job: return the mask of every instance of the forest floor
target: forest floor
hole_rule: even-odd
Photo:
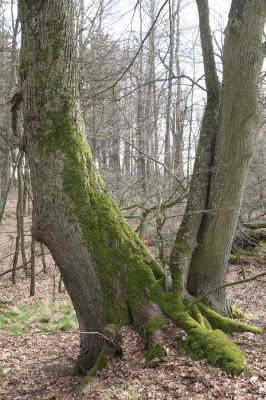
[[[234,334],[233,337],[242,349],[250,366],[249,370],[236,377],[229,376],[225,372],[211,366],[204,360],[193,360],[184,353],[183,346],[186,334],[169,323],[164,329],[165,342],[168,356],[167,361],[157,368],[151,370],[145,366],[145,350],[140,338],[131,327],[123,328],[123,358],[110,359],[107,367],[96,375],[88,384],[84,385],[81,378],[71,374],[74,363],[79,351],[79,338],[76,320],[67,293],[59,293],[57,289],[59,277],[50,259],[47,275],[40,271],[36,277],[36,296],[29,297],[30,280],[20,270],[16,285],[12,285],[9,274],[0,277],[0,400],[23,400],[54,399],[65,400],[76,399],[83,400],[96,399],[105,400],[118,399],[125,400],[150,399],[154,400],[191,399],[232,399],[236,400],[251,399],[266,400],[266,334],[256,335],[250,333]],[[252,315],[252,323],[266,328],[266,301],[265,282],[256,280],[243,285],[238,285],[230,288],[229,295],[240,308]],[[0,273],[10,268],[12,257],[11,250],[14,240],[14,208],[9,207],[5,225],[0,226]],[[266,267],[250,265],[246,271],[247,277],[264,272]],[[228,282],[239,279],[239,266],[229,266]],[[37,263],[37,270],[41,271],[40,259]]]

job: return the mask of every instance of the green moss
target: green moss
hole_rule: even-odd
[[[163,344],[158,344],[147,354],[146,359],[146,365],[151,368],[155,368],[156,367],[161,363],[165,361],[166,356],[166,352],[164,348]]]
[[[259,229],[249,230],[249,235],[254,239],[258,241],[265,240],[266,238],[266,228],[261,228]]]
[[[192,355],[203,358],[207,358],[210,363],[219,367],[232,374],[237,374],[246,369],[247,367],[244,356],[239,348],[219,329],[212,330],[212,328],[220,327],[227,332],[242,331],[247,331],[259,333],[261,329],[246,324],[223,317],[213,311],[207,305],[199,303],[196,308],[191,310],[189,306],[184,306],[177,298],[178,292],[159,293],[154,290],[154,295],[157,295],[158,300],[161,305],[162,309],[170,318],[174,320],[179,327],[183,328],[188,335],[188,339],[185,345],[186,350]]]
[[[231,310],[232,318],[237,319],[243,319],[248,320],[252,318],[253,317],[249,314],[243,311],[235,304],[231,304]]]
[[[106,353],[103,349],[97,358],[97,359],[94,365],[89,371],[82,381],[82,384],[87,384],[91,379],[91,378],[95,376],[98,371],[100,371],[106,367],[107,363],[107,358]]]
[[[233,254],[231,253],[229,257],[229,261],[228,259],[229,264],[231,264],[236,265],[240,263],[240,258],[237,254]]]
[[[233,250],[236,252],[230,254],[228,262],[231,264],[236,264],[234,265],[241,264],[250,264],[251,260],[252,255],[253,257],[253,252],[248,249],[237,248],[237,249]]]
[[[193,305],[189,311],[190,315],[201,325],[209,329],[213,329],[212,328],[209,322],[205,316],[204,318],[204,315],[200,311],[197,305]]]
[[[73,116],[66,100],[63,97],[61,107],[56,111],[48,111],[46,115],[46,128],[41,134],[41,142],[44,153],[58,153],[63,159],[63,167],[61,173],[64,191],[72,201],[73,207],[69,214],[69,222],[77,220],[83,231],[83,235],[98,273],[103,288],[104,298],[104,307],[106,315],[106,323],[124,324],[129,322],[128,306],[135,325],[139,325],[139,307],[146,291],[150,287],[157,281],[164,277],[164,272],[162,268],[129,225],[122,215],[116,203],[111,199],[101,178],[94,166],[90,149],[83,132],[76,130],[77,122],[77,115]]]
[[[265,252],[266,252],[266,240],[262,240],[260,241],[258,246],[260,251]]]
[[[62,42],[60,38],[54,38],[52,44],[51,48],[52,50],[52,56],[53,60],[55,60],[59,58],[62,47]]]
[[[200,310],[205,316],[208,320],[213,328],[217,328],[227,333],[240,332],[250,332],[258,334],[262,332],[263,331],[259,328],[255,326],[243,323],[230,318],[224,317],[219,314],[213,310],[207,305],[203,303],[199,303],[198,306]]]
[[[199,358],[206,358],[213,365],[221,368],[231,374],[236,375],[247,369],[247,364],[244,356],[240,349],[220,330],[209,330],[202,327],[198,327],[190,332],[188,339],[185,345],[186,349],[190,355]]]
[[[150,334],[158,330],[162,329],[165,325],[165,320],[162,318],[153,318],[149,320],[145,326],[145,330],[146,334]]]

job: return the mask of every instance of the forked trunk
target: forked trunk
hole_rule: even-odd
[[[237,322],[224,319],[205,306],[185,306],[181,299],[181,282],[176,278],[175,289],[166,293],[163,288],[164,276],[162,269],[123,217],[117,206],[109,196],[101,177],[95,168],[86,138],[79,107],[77,87],[74,21],[74,2],[70,0],[19,0],[19,7],[22,31],[22,44],[20,69],[23,83],[25,144],[30,166],[34,209],[33,234],[35,239],[42,242],[49,248],[60,271],[76,311],[80,327],[81,350],[77,369],[83,373],[94,365],[93,372],[103,367],[106,351],[117,351],[116,335],[110,324],[117,326],[133,322],[145,339],[148,350],[147,364],[153,366],[164,360],[165,352],[160,331],[164,324],[163,312],[188,333],[187,349],[199,356],[206,356],[211,363],[219,366],[232,373],[239,373],[246,368],[244,355],[220,330],[210,328],[223,328],[228,332],[236,330],[258,332],[258,329]]]

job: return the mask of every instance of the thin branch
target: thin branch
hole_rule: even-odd
[[[245,279],[227,283],[223,285],[217,287],[210,290],[202,296],[201,296],[190,303],[190,307],[200,302],[206,298],[206,297],[215,292],[221,289],[222,289],[233,286],[252,281],[264,276],[266,276],[266,274],[265,272]]]
[[[126,74],[130,69],[134,63],[138,56],[141,51],[144,44],[150,35],[161,13],[166,5],[169,1],[170,0],[166,0],[162,5],[157,14],[150,28],[141,42],[138,48],[138,49],[128,65],[122,73],[116,80],[114,83],[97,94],[101,94],[113,88],[123,79]]]

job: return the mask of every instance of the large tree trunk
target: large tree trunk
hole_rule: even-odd
[[[36,240],[43,242],[50,250],[60,270],[78,317],[81,332],[97,331],[103,334],[105,325],[111,323],[119,324],[129,322],[131,318],[138,325],[140,304],[145,288],[163,276],[162,270],[123,218],[115,203],[111,200],[101,179],[93,164],[92,157],[85,135],[77,99],[75,70],[76,70],[74,44],[73,5],[71,1],[58,1],[34,2],[22,0],[20,6],[22,29],[22,41],[21,70],[23,78],[23,84],[25,123],[25,143],[30,165],[34,202],[34,215],[33,234]],[[81,334],[81,364],[87,368],[93,364],[106,342],[98,335]]]
[[[198,244],[191,261],[188,279],[188,289],[191,294],[203,294],[213,288],[225,283],[227,266],[229,256],[242,201],[249,164],[252,154],[252,144],[254,128],[254,123],[258,118],[257,101],[257,92],[258,80],[263,58],[262,35],[266,17],[266,4],[264,0],[242,1],[233,0],[226,32],[223,63],[224,67],[224,74],[219,121],[219,131],[215,149],[215,156],[213,161],[207,209],[208,211],[204,216],[197,239]],[[231,312],[226,299],[225,289],[215,292],[208,297],[213,307],[220,312],[227,315]]]
[[[182,304],[180,285],[175,284],[175,290],[167,292],[163,290],[163,270],[125,220],[116,205],[109,196],[101,177],[95,168],[89,146],[86,139],[78,101],[76,66],[74,20],[74,6],[72,0],[48,0],[44,1],[20,0],[19,5],[22,31],[21,72],[23,81],[25,145],[30,164],[34,206],[33,234],[35,239],[45,244],[51,252],[60,271],[76,311],[80,327],[81,350],[78,362],[79,371],[84,372],[96,362],[94,371],[104,365],[103,357],[107,350],[117,350],[118,346],[110,332],[109,324],[119,325],[131,322],[142,331],[149,351],[147,361],[151,366],[163,360],[165,355],[160,330],[164,324],[163,312],[188,333],[187,349],[196,354],[207,357],[210,362],[232,373],[238,373],[245,369],[244,355],[221,331],[213,328],[224,328],[228,332],[235,330],[250,330],[257,333],[256,328],[222,318],[204,306],[201,311],[197,306],[187,307]],[[210,316],[211,325],[207,320]]]
[[[45,243],[50,250],[63,275],[65,284],[69,292],[78,316],[81,331],[103,330],[104,323],[103,308],[103,295],[95,269],[88,250],[84,243],[84,235],[78,223],[77,208],[71,196],[66,194],[67,190],[74,192],[75,188],[85,194],[86,183],[82,184],[80,178],[81,169],[87,169],[86,160],[91,157],[85,146],[81,150],[82,142],[85,142],[84,135],[76,102],[75,76],[76,62],[73,44],[74,30],[72,19],[73,11],[72,2],[54,1],[24,1],[19,2],[22,31],[21,72],[23,79],[25,142],[30,165],[34,202],[34,217],[33,234],[35,239]],[[82,357],[87,353],[94,363],[102,346],[101,340],[97,337],[91,336],[88,341],[88,335],[81,335]],[[94,172],[90,179],[94,178]],[[81,151],[80,156],[78,146]]]

